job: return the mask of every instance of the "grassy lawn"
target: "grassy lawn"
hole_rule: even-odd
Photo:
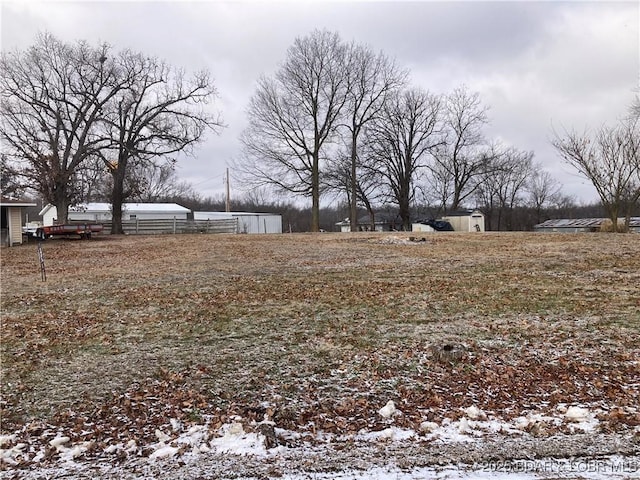
[[[640,425],[640,333],[640,236],[632,234],[613,234],[437,233],[420,242],[409,242],[409,234],[207,235],[99,237],[90,241],[58,240],[44,242],[48,281],[41,281],[35,243],[1,251],[2,432],[57,425],[79,438],[152,440],[155,426],[173,417],[185,422],[221,424],[238,414],[245,422],[268,415],[279,427],[301,432],[353,432],[385,426],[377,412],[390,399],[404,412],[398,425],[416,429],[421,421],[456,417],[462,408],[473,405],[502,418],[513,418],[527,411],[549,412],[559,405],[584,405],[600,409],[600,429],[616,432]],[[462,350],[462,358],[443,358],[437,354],[452,346]]]

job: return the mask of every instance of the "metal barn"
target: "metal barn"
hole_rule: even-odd
[[[187,208],[175,203],[125,203],[123,206],[123,220],[170,220],[174,219],[181,220],[186,220],[190,210]],[[111,203],[93,202],[85,204],[70,207],[68,214],[69,221],[76,222],[88,221],[93,222],[110,222],[112,217]],[[55,206],[48,204],[42,210],[40,214],[43,218],[43,225],[53,225],[57,223],[57,210]]]
[[[282,218],[280,214],[245,212],[193,212],[194,220],[206,220],[229,219],[234,218],[238,220],[238,233],[246,233],[250,234],[267,233],[271,234],[278,233],[282,233]]]
[[[601,230],[601,225],[608,219],[600,218],[582,218],[578,219],[554,219],[548,220],[540,224],[534,225],[534,231],[539,232],[581,233],[584,232],[597,232]],[[629,231],[640,233],[640,217],[630,217]],[[618,222],[619,225],[624,225],[625,219],[619,217]]]

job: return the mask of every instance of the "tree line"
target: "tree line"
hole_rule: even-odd
[[[389,204],[397,209],[403,229],[410,230],[413,207],[417,204],[427,204],[438,214],[468,206],[478,207],[488,214],[490,226],[495,229],[514,228],[514,220],[507,213],[527,204],[540,217],[543,208],[566,203],[559,183],[534,159],[534,153],[487,138],[484,131],[488,121],[488,110],[477,93],[462,85],[445,94],[435,93],[411,84],[408,71],[382,52],[376,52],[366,45],[345,42],[334,32],[316,30],[306,37],[298,38],[288,50],[284,63],[274,75],[262,77],[251,100],[248,112],[249,125],[242,137],[243,155],[236,165],[242,183],[311,198],[311,231],[320,230],[320,195],[333,194],[348,204],[350,229],[357,230],[359,208],[366,209],[373,227],[376,213]],[[638,117],[637,113],[616,127],[603,127],[596,135],[597,141],[590,145],[590,136],[564,132],[565,136],[556,135],[553,144],[562,158],[594,183],[608,217],[617,219],[621,212],[628,218],[637,206],[640,193],[640,167],[638,163]]]
[[[334,213],[348,219],[353,231],[364,214],[374,226],[377,215],[395,213],[400,228],[409,230],[412,220],[472,206],[484,211],[489,230],[530,229],[531,221],[542,222],[552,211],[561,212],[576,206],[562,191],[562,185],[534,159],[534,153],[487,138],[488,110],[478,95],[463,84],[446,93],[431,92],[410,82],[410,72],[384,53],[357,42],[344,42],[336,32],[317,30],[294,40],[277,72],[260,77],[247,109],[248,126],[241,135],[242,153],[234,165],[236,179],[247,193],[244,204],[278,206],[296,217],[293,230],[333,230]],[[30,49],[3,53],[0,62],[2,165],[2,193],[27,186],[57,207],[59,220],[64,223],[70,204],[108,199],[113,207],[114,233],[120,231],[123,202],[182,199],[182,203],[207,204],[188,184],[177,179],[174,168],[178,151],[191,153],[208,131],[217,133],[225,125],[209,106],[217,93],[211,76],[205,69],[190,76],[160,60],[127,50],[116,52],[108,44],[64,43],[49,34],[42,34]],[[640,100],[619,124],[580,134],[574,131],[554,132],[552,143],[561,158],[593,183],[600,198],[603,214],[614,220],[637,214],[640,195],[640,163],[638,159]],[[310,208],[299,208],[298,203],[270,199],[310,199]],[[331,200],[335,207],[321,209],[321,196]],[[304,222],[298,218],[303,211],[310,216]],[[532,220],[523,222],[518,214]]]
[[[112,205],[114,233],[122,233],[122,205],[124,201],[151,188],[149,179],[171,172],[172,156],[178,152],[190,152],[208,130],[218,131],[223,125],[218,115],[206,107],[217,94],[210,75],[205,69],[190,76],[158,59],[125,49],[116,53],[108,44],[92,46],[83,40],[69,45],[46,33],[40,35],[33,46],[23,51],[3,52],[0,61],[0,87],[2,94],[0,102],[2,150],[4,173],[14,174],[28,187],[57,208],[58,222],[66,223],[69,206],[98,193],[109,198]]]
[[[506,171],[534,169],[532,152],[525,152],[486,140],[483,130],[488,121],[487,111],[478,94],[460,86],[447,95],[437,94],[410,84],[408,71],[402,68],[391,58],[364,45],[344,42],[337,33],[316,30],[306,37],[296,39],[279,70],[272,76],[263,76],[250,102],[248,113],[249,125],[242,136],[243,156],[236,166],[243,183],[274,188],[279,191],[311,198],[311,231],[320,229],[320,194],[334,193],[345,199],[349,207],[349,217],[352,230],[357,228],[357,208],[365,207],[373,223],[379,206],[392,204],[398,209],[403,229],[411,229],[411,205],[422,196],[425,201],[438,204],[440,210],[460,208],[477,193],[487,177]]]

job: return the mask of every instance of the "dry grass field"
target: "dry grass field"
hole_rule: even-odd
[[[110,444],[135,441],[144,456],[144,446],[158,440],[156,431],[173,419],[184,425],[207,423],[212,430],[236,419],[248,431],[266,416],[280,429],[298,434],[287,445],[318,441],[322,434],[343,436],[382,430],[391,423],[378,412],[391,399],[403,414],[393,417],[393,426],[419,432],[422,424],[459,420],[470,405],[506,423],[529,413],[554,415],[576,405],[596,413],[597,433],[640,437],[640,236],[632,234],[614,234],[440,233],[417,238],[399,234],[206,235],[99,237],[89,241],[53,240],[43,243],[47,280],[42,282],[35,243],[1,251],[1,352],[2,358],[1,433],[14,442],[44,442],[44,432],[64,432],[72,443],[90,440],[83,458],[101,455]],[[541,438],[576,433],[572,422],[532,422],[522,427],[526,434]],[[5,468],[17,469],[34,464],[26,454]],[[54,461],[55,450],[48,446],[42,462]]]

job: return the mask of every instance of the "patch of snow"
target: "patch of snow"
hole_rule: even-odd
[[[391,418],[393,416],[398,412],[396,408],[395,403],[391,400],[389,400],[385,406],[380,409],[378,413],[383,417],[387,419]]]
[[[435,431],[439,426],[436,422],[425,421],[420,424],[420,431],[424,433],[431,433]]]
[[[0,447],[4,447],[5,445],[13,443],[16,440],[17,436],[14,432],[14,434],[8,435],[0,435]]]
[[[66,436],[57,436],[49,442],[49,445],[54,448],[59,452],[65,448],[64,445],[70,441],[70,438]]]
[[[8,449],[0,449],[0,464],[14,465],[18,465],[18,458],[23,456],[23,450],[27,445],[24,443],[20,443]]]
[[[149,456],[149,459],[152,460],[169,457],[173,457],[177,454],[179,449],[176,447],[161,444],[160,447]]]
[[[199,448],[208,441],[209,437],[209,431],[207,426],[201,425],[196,425],[191,427],[188,431],[180,435],[175,441],[179,444],[184,444]]]
[[[181,429],[182,431],[182,423],[178,420],[174,418],[171,418],[170,420],[170,424],[174,432],[179,432]]]
[[[267,454],[262,435],[254,433],[245,433],[241,423],[236,422],[225,425],[221,428],[222,436],[210,440],[209,445],[210,447],[220,453],[229,453],[239,455],[263,455]]]
[[[355,440],[366,441],[382,441],[386,440],[395,441],[400,441],[407,440],[416,436],[416,432],[409,429],[402,429],[395,427],[391,427],[380,431],[366,432],[362,432],[355,436]]]
[[[60,454],[60,459],[64,461],[71,461],[76,458],[80,457],[83,453],[87,451],[90,446],[91,446],[92,442],[84,442],[68,448],[62,447],[62,450],[59,450]]]
[[[568,407],[564,415],[565,419],[570,422],[569,427],[571,432],[581,431],[587,433],[596,431],[600,421],[596,417],[597,413],[586,408],[576,406]]]
[[[483,420],[487,418],[487,417],[486,413],[482,410],[475,406],[471,406],[464,410],[464,411],[467,417],[472,420]]]
[[[170,441],[170,436],[166,434],[159,429],[156,429],[155,431],[155,435],[159,442],[164,443],[166,443]]]
[[[582,422],[590,418],[590,411],[586,408],[576,406],[568,407],[564,415],[567,420],[574,422]]]

